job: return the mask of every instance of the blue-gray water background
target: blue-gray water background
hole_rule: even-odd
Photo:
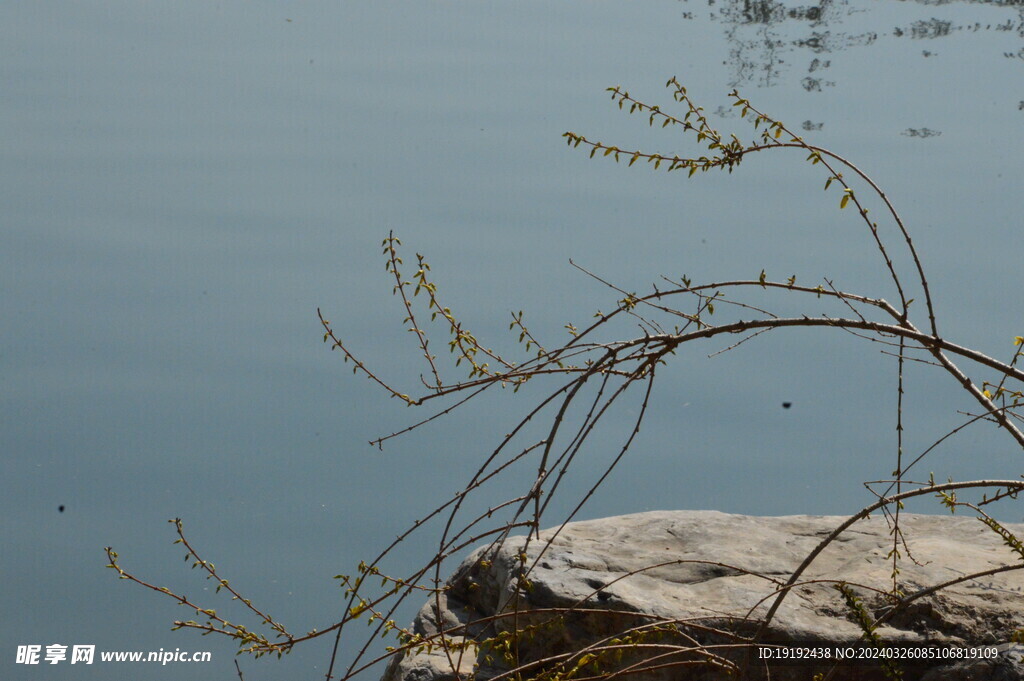
[[[0,6],[0,265],[1,677],[5,679],[226,679],[235,677],[232,642],[169,630],[171,620],[195,614],[106,571],[103,547],[113,544],[132,573],[218,608],[230,609],[182,559],[167,518],[182,517],[193,543],[236,585],[296,631],[326,626],[338,618],[342,602],[332,575],[351,571],[418,516],[450,496],[528,404],[508,394],[375,451],[366,442],[422,417],[355,376],[321,342],[318,305],[368,364],[414,393],[421,359],[380,258],[380,240],[393,228],[412,254],[425,252],[446,301],[489,346],[512,349],[509,312],[523,309],[536,335],[556,339],[617,297],[567,264],[570,258],[629,290],[646,291],[661,273],[707,281],[768,275],[894,298],[868,234],[796,152],[748,158],[736,173],[693,177],[595,160],[562,144],[566,129],[621,146],[675,153],[696,149],[678,130],[655,131],[613,107],[604,88],[620,84],[640,99],[670,106],[665,80],[676,74],[724,132],[750,133],[728,106],[732,87],[820,144],[850,157],[877,180],[902,211],[930,274],[942,330],[950,339],[1005,359],[1024,330],[1020,228],[1024,109],[1024,35],[1020,2],[824,2],[820,7],[762,2],[718,2],[154,3],[7,2]],[[662,377],[634,452],[582,514],[582,518],[661,508],[705,508],[755,514],[848,514],[871,500],[859,482],[887,476],[895,465],[895,361],[873,345],[839,332],[772,333],[710,360],[725,341],[682,354]],[[907,371],[907,451],[915,454],[962,420],[955,411],[972,408],[947,375],[916,365]],[[921,465],[941,477],[1017,476],[1020,455],[1002,435],[982,426],[962,433]],[[95,644],[98,650],[212,650],[208,665],[15,665],[18,644]],[[281,662],[241,660],[246,680],[322,677],[330,646],[314,642]],[[635,401],[613,422],[564,499],[581,494],[627,432]],[[392,565],[399,574],[433,551],[428,536],[407,546]],[[1019,522],[1022,509],[1010,505],[1002,513]]]

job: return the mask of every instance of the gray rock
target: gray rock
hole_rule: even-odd
[[[746,663],[746,678],[809,681],[815,673],[832,669],[832,681],[885,679],[876,659],[834,663],[836,653],[864,643],[856,615],[836,586],[846,582],[870,618],[887,617],[875,631],[890,652],[905,654],[926,644],[937,650],[1005,644],[1024,623],[1024,570],[1009,570],[950,585],[894,610],[891,601],[893,536],[886,519],[878,515],[853,525],[818,556],[789,592],[759,641],[785,647],[789,655],[810,650],[817,660],[765,661],[735,640],[756,633],[778,590],[806,556],[846,518],[817,516],[749,517],[706,510],[644,513],[569,524],[559,531],[542,531],[540,540],[514,536],[496,551],[484,546],[467,557],[448,581],[448,591],[422,608],[414,623],[414,632],[429,637],[444,628],[453,647],[411,652],[391,662],[383,681],[430,681],[459,678],[489,679],[510,667],[502,643],[515,648],[519,663],[534,663],[530,674],[566,662],[565,672],[578,664],[584,647],[603,645],[571,678],[638,665],[649,669],[622,677],[632,680],[706,680],[723,678],[726,666]],[[902,514],[898,584],[905,596],[978,572],[1024,564],[992,530],[973,518]],[[976,659],[953,664],[950,658],[900,661],[907,681],[949,679],[1024,680],[1021,647],[1004,645],[995,659]],[[1024,539],[1024,525],[1006,525],[1013,532]]]
[[[998,656],[993,659],[981,659],[967,660],[948,666],[928,671],[921,681],[1018,681],[1024,678],[1024,646],[1017,644],[1005,644],[997,647]]]

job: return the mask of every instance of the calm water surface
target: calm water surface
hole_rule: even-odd
[[[365,442],[421,418],[354,376],[321,342],[318,305],[371,366],[412,393],[422,367],[383,268],[379,245],[390,229],[429,260],[446,301],[488,345],[513,350],[508,312],[523,309],[534,333],[552,340],[614,303],[615,295],[567,264],[570,258],[628,290],[645,291],[660,273],[706,281],[756,277],[759,271],[891,298],[895,297],[867,235],[797,154],[751,158],[732,176],[685,177],[595,160],[566,149],[560,136],[567,129],[626,148],[690,154],[692,141],[616,111],[603,89],[620,84],[640,99],[670,106],[665,80],[678,75],[723,131],[748,135],[726,97],[731,88],[867,170],[897,203],[923,256],[946,337],[1005,359],[1022,330],[1020,180],[1024,166],[1024,20],[1020,2],[825,2],[821,4],[718,2],[415,3],[7,3],[1,8],[0,321],[0,446],[2,450],[2,679],[181,679],[235,678],[230,641],[169,631],[170,621],[194,614],[105,570],[104,546],[114,545],[128,570],[215,607],[229,609],[198,573],[187,569],[167,518],[182,517],[192,542],[232,581],[295,631],[327,626],[340,614],[340,592],[333,581],[456,490],[527,405],[506,394],[376,451]],[[885,477],[894,466],[894,359],[847,334],[771,334],[710,360],[725,343],[697,347],[666,370],[634,453],[583,513],[585,518],[659,508],[706,508],[757,514],[849,513],[869,500],[859,481]],[[907,372],[907,449],[915,454],[956,424],[967,404],[943,374],[917,365]],[[16,665],[17,645],[94,644],[98,650],[212,650],[215,661],[205,665]],[[928,459],[938,476],[1019,475],[1018,457],[996,432],[970,429]],[[314,643],[280,662],[242,660],[246,680],[321,677],[329,647]],[[618,447],[636,402],[603,432],[555,512],[568,508]],[[400,574],[431,550],[427,537],[402,549],[392,566]]]

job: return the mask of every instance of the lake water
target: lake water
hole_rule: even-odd
[[[2,452],[3,679],[220,679],[236,677],[230,641],[169,630],[171,621],[195,614],[106,570],[103,547],[113,545],[133,574],[229,612],[229,603],[184,562],[168,518],[181,517],[191,541],[231,582],[295,631],[322,628],[338,619],[343,603],[331,575],[351,571],[420,515],[451,496],[539,393],[505,394],[374,450],[366,442],[426,416],[390,400],[321,344],[318,305],[366,363],[414,393],[422,361],[383,266],[379,244],[391,229],[404,240],[407,265],[424,252],[445,300],[487,345],[515,352],[509,312],[524,309],[533,333],[555,341],[617,296],[569,265],[569,258],[629,291],[648,291],[661,273],[707,281],[770,276],[895,298],[869,236],[797,152],[750,157],[735,173],[691,178],[595,159],[564,147],[566,129],[625,148],[692,154],[693,140],[617,111],[604,88],[620,84],[639,99],[671,107],[665,80],[676,75],[725,132],[751,133],[729,105],[731,88],[867,171],[897,204],[923,257],[945,337],[1006,360],[1024,327],[1021,269],[1021,180],[1024,163],[1024,10],[1020,1],[976,2],[617,2],[139,3],[5,3],[1,9],[0,273],[0,448]],[[660,508],[696,508],[759,514],[850,514],[872,499],[859,482],[888,476],[895,463],[895,361],[876,346],[835,330],[766,335],[709,360],[727,341],[696,346],[665,369],[634,451],[580,515],[594,517]],[[907,369],[906,449],[915,456],[973,408],[947,376],[928,366]],[[995,429],[975,426],[929,456],[919,477],[1017,477],[1020,453]],[[95,644],[98,650],[211,650],[211,664],[16,665],[18,645]],[[635,399],[609,421],[550,517],[554,523],[615,452],[639,406]],[[330,646],[317,641],[280,662],[240,660],[246,679],[322,678]],[[433,551],[428,536],[404,546],[391,566],[397,575]],[[788,310],[785,298],[753,298]],[[1009,505],[1002,513],[1019,522],[1022,509]]]

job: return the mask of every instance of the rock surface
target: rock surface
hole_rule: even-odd
[[[591,677],[595,671],[661,666],[621,677],[632,680],[671,679],[675,681],[725,679],[723,668],[749,659],[750,647],[725,646],[757,631],[777,591],[810,552],[846,518],[816,516],[750,517],[705,510],[644,513],[569,524],[559,531],[542,532],[540,539],[511,538],[496,552],[485,547],[471,554],[450,578],[448,591],[425,605],[414,622],[414,632],[429,637],[442,625],[451,646],[409,652],[392,660],[383,681],[437,681],[459,678],[490,679],[509,668],[503,644],[516,648],[519,664],[537,662],[530,675],[564,662],[563,672],[579,667],[569,678]],[[864,644],[855,612],[836,587],[840,580],[848,584],[873,619],[892,609],[884,593],[891,590],[893,536],[885,518],[877,515],[853,525],[817,557],[784,599],[759,641],[827,653],[830,659],[776,662],[754,659],[746,668],[744,679],[805,680],[834,666],[832,681],[886,679],[876,660],[834,663],[833,652]],[[892,652],[927,644],[940,651],[980,646],[979,650],[1000,653],[996,659],[902,661],[906,681],[958,679],[1024,681],[1021,646],[1006,646],[1015,630],[1024,628],[1024,570],[1008,570],[953,584],[896,609],[875,631]],[[974,518],[902,514],[899,582],[905,596],[979,572],[1024,564],[993,531]],[[597,644],[589,659],[580,665],[581,649]],[[1006,525],[1023,539],[1024,525]],[[518,578],[524,565],[529,569],[525,582]],[[694,654],[697,641],[705,649]]]
[[[998,647],[998,656],[990,659],[967,660],[947,666],[930,670],[922,677],[922,681],[1018,681],[1024,678],[1024,646],[1017,644],[1005,644]]]

